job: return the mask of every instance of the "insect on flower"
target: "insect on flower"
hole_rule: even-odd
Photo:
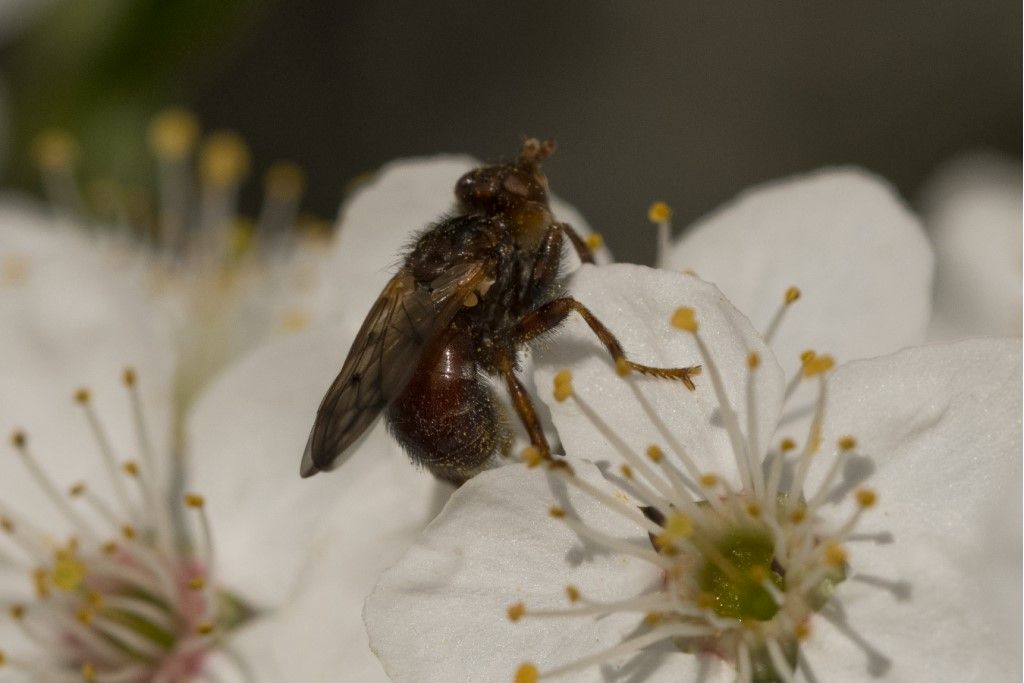
[[[301,473],[304,477],[340,466],[383,411],[390,431],[414,460],[428,468],[438,478],[459,484],[484,469],[494,454],[509,450],[510,432],[486,378],[497,377],[505,383],[515,409],[539,455],[547,458],[552,453],[528,392],[517,375],[518,351],[532,340],[553,330],[574,311],[580,315],[606,348],[621,375],[632,371],[682,382],[691,390],[699,367],[655,368],[630,361],[612,332],[579,301],[560,294],[562,242],[567,237],[583,263],[594,263],[590,245],[569,225],[555,220],[548,202],[548,182],[540,163],[554,152],[554,141],[527,139],[514,162],[477,168],[463,175],[455,184],[457,211],[426,228],[415,241],[398,272],[384,288],[359,331],[343,367],[321,402],[302,460]]]

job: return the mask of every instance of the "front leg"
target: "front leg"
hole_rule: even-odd
[[[569,314],[575,311],[580,315],[605,347],[614,361],[617,372],[624,375],[633,370],[643,374],[668,379],[679,380],[691,391],[695,389],[692,377],[700,374],[701,365],[677,368],[659,368],[636,363],[627,359],[621,345],[610,330],[584,305],[571,297],[563,297],[551,301],[528,313],[520,319],[513,329],[512,337],[516,344],[525,343],[538,336],[557,327]]]
[[[589,248],[576,231],[566,223],[555,223],[548,227],[535,253],[529,277],[525,301],[530,302],[540,293],[553,284],[557,279],[561,265],[562,245],[563,236],[567,236],[583,263],[594,263],[593,256]]]

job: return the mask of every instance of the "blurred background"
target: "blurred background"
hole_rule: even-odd
[[[1021,3],[1014,0],[765,3],[693,1],[571,3],[271,0],[0,0],[0,162],[5,184],[41,192],[32,158],[32,141],[46,128],[60,127],[75,134],[84,176],[146,187],[154,181],[145,132],[154,113],[171,104],[195,111],[205,128],[237,129],[251,146],[255,177],[280,157],[296,160],[307,172],[306,210],[332,218],[350,180],[396,157],[463,151],[491,161],[513,154],[524,135],[557,137],[560,150],[547,166],[554,191],[578,207],[621,260],[652,262],[655,248],[645,211],[654,198],[674,205],[679,227],[757,182],[829,164],[852,163],[872,169],[894,182],[911,200],[936,166],[961,151],[986,148],[1021,158]],[[259,209],[259,183],[251,181],[242,197],[243,209]]]

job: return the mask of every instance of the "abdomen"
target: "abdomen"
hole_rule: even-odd
[[[449,330],[425,349],[411,380],[403,391],[389,406],[385,415],[389,429],[413,460],[425,466],[437,477],[459,484],[486,467],[490,459],[508,441],[508,433],[500,409],[473,356],[473,339],[463,330]]]

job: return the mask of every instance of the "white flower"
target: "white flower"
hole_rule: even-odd
[[[151,520],[134,509],[116,510],[116,517],[169,572],[204,549],[206,524],[213,544],[212,561],[203,561],[205,589],[227,595],[252,614],[239,624],[210,619],[189,624],[185,601],[166,600],[167,610],[184,629],[144,673],[166,664],[198,626],[215,625],[189,669],[230,681],[244,674],[256,680],[337,680],[386,680],[379,663],[367,648],[360,607],[380,572],[402,553],[449,492],[411,464],[379,426],[356,457],[337,473],[310,481],[298,478],[298,459],[319,400],[340,366],[362,314],[380,292],[368,279],[384,277],[411,231],[421,229],[450,206],[454,182],[472,161],[442,159],[394,163],[343,207],[343,227],[327,272],[336,288],[317,301],[341,326],[321,326],[274,338],[229,363],[214,379],[204,375],[195,400],[174,401],[175,355],[181,347],[149,307],[145,268],[109,269],[112,252],[81,231],[29,218],[0,221],[1,294],[5,318],[18,324],[0,329],[4,376],[13,380],[0,388],[0,401],[17,409],[4,416],[0,428],[25,428],[41,465],[60,488],[84,478],[97,499],[116,506],[118,476],[107,477],[86,420],[76,413],[69,394],[80,381],[89,387],[89,398],[119,459],[136,453],[130,404],[116,385],[126,362],[136,367],[156,465],[168,468],[172,457],[157,446],[170,443],[184,455],[186,487],[203,493],[204,522],[185,517],[200,535],[176,538],[181,550],[165,553],[150,540]],[[30,518],[56,543],[66,544],[69,530],[58,504],[42,498],[13,458],[2,463],[1,506],[19,519]],[[59,638],[44,640],[50,652],[17,641],[18,631],[0,640],[9,667],[81,678],[81,667],[90,662],[99,682],[114,675],[98,652],[62,652]],[[50,613],[29,600],[26,567],[17,547],[4,547],[0,558],[15,565],[10,584],[26,614]],[[371,237],[396,248],[385,261],[372,262],[351,245]],[[87,576],[98,575],[95,547],[80,539],[76,558]],[[180,496],[156,496],[155,513],[177,516],[183,512]],[[60,625],[78,604],[69,598]],[[151,485],[166,490],[166,478],[158,476]],[[120,532],[96,520],[105,535]],[[401,204],[402,212],[383,210]]]
[[[582,268],[570,289],[600,315],[636,332],[627,348],[643,361],[704,362],[696,393],[639,378],[619,378],[596,354],[586,331],[568,327],[573,350],[544,360],[538,375],[553,381],[562,401],[552,403],[552,415],[570,458],[569,467],[535,468],[513,466],[482,474],[462,487],[406,556],[383,576],[364,609],[371,642],[393,680],[528,680],[559,674],[578,680],[829,680],[934,680],[936,673],[958,680],[1009,680],[1019,665],[1016,598],[988,596],[993,587],[1019,597],[1019,558],[1003,546],[1018,547],[1019,529],[992,526],[1001,513],[1016,518],[1020,472],[1020,343],[990,340],[907,350],[891,356],[850,363],[825,380],[831,362],[822,354],[805,357],[803,381],[816,386],[821,397],[808,433],[777,429],[789,389],[780,368],[754,328],[715,288],[695,278],[634,267]],[[603,472],[582,459],[610,462]]]
[[[841,361],[884,354],[923,341],[929,320],[933,258],[918,222],[883,179],[855,168],[822,170],[753,187],[685,230],[661,257],[662,267],[696,272],[702,279],[717,285],[731,302],[761,331],[768,331],[782,292],[794,285],[803,290],[800,305],[787,313],[787,324],[771,336],[771,345],[788,375],[799,366],[799,353],[808,348],[825,349]]]
[[[948,340],[972,336],[995,335],[1020,336],[1022,320],[1022,240],[1021,164],[994,154],[974,153],[956,159],[942,166],[927,183],[922,194],[923,217],[936,251],[935,309],[928,337],[937,340]]]
[[[165,315],[174,327],[177,350],[176,390],[179,403],[186,406],[210,378],[228,362],[270,335],[306,328],[320,316],[310,305],[318,286],[328,241],[323,224],[297,213],[305,181],[300,168],[286,161],[272,164],[264,177],[264,200],[255,221],[239,214],[238,195],[251,170],[250,150],[235,133],[214,130],[200,142],[198,123],[190,113],[174,109],[160,113],[152,122],[149,142],[154,155],[159,178],[153,210],[140,210],[132,203],[133,193],[110,181],[81,182],[74,172],[78,144],[64,132],[50,130],[38,137],[35,152],[53,217],[31,216],[6,201],[4,222],[19,219],[36,224],[37,229],[66,234],[76,231],[93,236],[93,250],[106,254],[111,269],[133,268],[145,274],[140,286],[151,292],[152,314]]]

